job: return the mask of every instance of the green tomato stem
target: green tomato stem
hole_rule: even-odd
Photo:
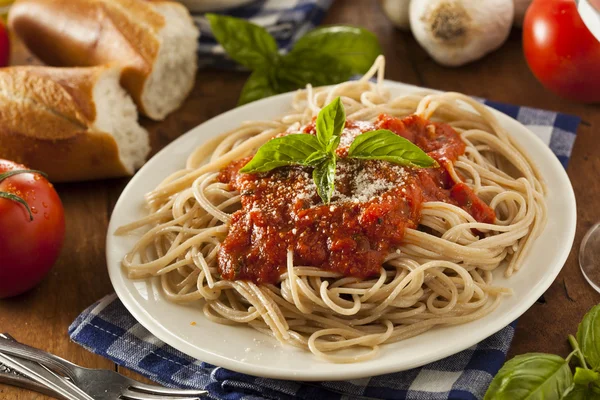
[[[23,170],[13,170],[0,174],[0,182],[10,177],[18,174],[27,173],[36,173],[46,178],[47,176],[44,172],[36,170],[25,169]]]
[[[31,221],[33,220],[33,216],[30,208],[26,201],[22,198],[18,196],[11,193],[4,192],[0,192],[0,198],[5,198],[9,200],[15,201],[23,205],[27,210],[29,214],[30,220]]]
[[[22,198],[14,194],[0,191],[0,198],[3,198],[20,203],[24,206],[29,214],[30,220],[31,222],[33,219],[33,215],[29,206],[26,201]],[[23,169],[18,170],[13,170],[0,174],[0,182],[10,177],[18,174],[27,173],[36,173],[41,175],[44,177],[48,177],[45,173],[37,170]]]

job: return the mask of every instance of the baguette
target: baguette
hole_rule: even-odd
[[[50,180],[57,182],[88,180],[132,175],[144,162],[150,149],[148,134],[137,122],[137,111],[133,102],[119,83],[121,69],[115,65],[83,68],[20,67],[0,68],[0,158],[9,159],[47,173]]]
[[[141,113],[155,120],[161,120],[181,105],[193,87],[197,66],[197,42],[199,33],[187,9],[180,3],[169,1],[119,0],[19,0],[10,8],[9,25],[34,54],[47,64],[55,66],[93,66],[116,62],[123,67],[121,83],[135,101]]]

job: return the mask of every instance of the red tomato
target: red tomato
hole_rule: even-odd
[[[8,32],[5,26],[0,19],[0,67],[7,66],[9,64],[10,52],[10,41]]]
[[[536,77],[545,87],[559,95],[569,99],[586,102],[600,102],[600,41],[594,37],[585,25],[578,13],[575,1],[571,0],[535,0],[527,10],[523,26],[523,39],[524,53],[530,68]]]
[[[18,295],[32,288],[40,282],[50,269],[58,257],[63,242],[65,231],[64,210],[61,202],[53,186],[41,175],[34,173],[21,173],[9,177],[0,181],[0,192],[8,193],[19,196],[27,203],[31,211],[31,217],[24,205],[16,201],[0,197],[0,298]],[[27,169],[21,165],[5,160],[0,160],[0,175],[8,171]]]

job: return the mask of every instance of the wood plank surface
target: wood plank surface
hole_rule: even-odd
[[[460,68],[444,68],[433,62],[414,40],[411,34],[395,29],[382,13],[375,1],[337,0],[327,15],[325,23],[341,23],[362,26],[376,33],[381,41],[387,61],[386,75],[388,79],[449,91],[456,91],[504,102],[575,114],[583,119],[568,170],[578,202],[578,228],[574,247],[564,269],[542,299],[520,318],[509,356],[532,351],[554,352],[565,356],[568,352],[566,334],[575,332],[579,320],[591,306],[600,302],[600,296],[584,280],[577,263],[577,250],[584,232],[600,218],[600,106],[584,105],[564,100],[545,90],[535,79],[528,68],[522,53],[520,30],[513,31],[508,40],[499,50],[481,60]],[[60,258],[50,274],[39,287],[19,297],[0,301],[0,331],[8,332],[23,342],[52,352],[87,367],[116,368],[110,361],[90,353],[70,341],[67,334],[67,327],[83,309],[112,291],[105,264],[105,235],[111,211],[127,180],[118,179],[94,182],[56,185],[66,210],[67,236]],[[194,91],[182,108],[161,122],[141,121],[150,132],[154,153],[185,132],[210,118],[235,107],[238,95],[247,75],[243,72],[200,70]],[[8,400],[49,399],[44,396],[0,384],[0,398]],[[14,63],[34,62],[20,48],[15,51]]]

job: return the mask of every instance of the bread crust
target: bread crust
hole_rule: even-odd
[[[163,16],[154,9],[150,2],[135,0],[18,0],[10,9],[9,24],[32,52],[47,64],[55,66],[92,66],[110,63],[117,63],[122,67],[121,84],[130,94],[141,112],[147,114],[141,99],[145,81],[150,74],[160,46],[158,33],[165,23]]]
[[[118,145],[111,134],[95,130],[96,110],[93,97],[94,85],[111,66],[84,68],[18,67],[0,68],[0,157],[22,163],[31,168],[46,172],[50,180],[56,182],[87,180],[130,175],[120,160]]]

